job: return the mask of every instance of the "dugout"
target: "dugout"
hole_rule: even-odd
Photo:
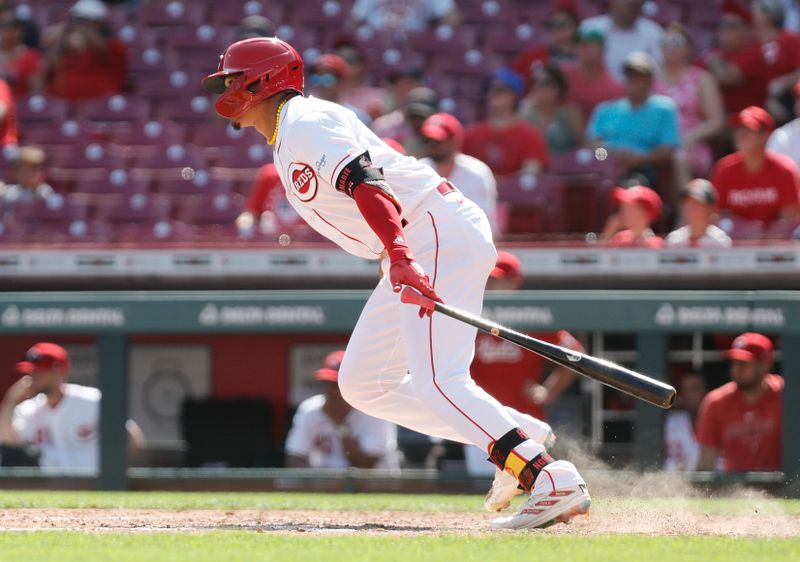
[[[117,292],[5,293],[0,298],[0,358],[8,342],[21,339],[59,338],[96,348],[98,380],[104,398],[101,405],[101,466],[99,486],[105,489],[125,489],[129,483],[125,450],[124,422],[127,417],[132,349],[156,341],[181,345],[218,337],[232,345],[225,363],[243,370],[251,369],[252,361],[285,362],[276,350],[247,347],[246,342],[255,335],[269,334],[279,341],[305,341],[320,345],[320,350],[345,341],[369,293],[364,291],[161,292]],[[702,350],[703,334],[735,334],[745,331],[761,331],[779,340],[781,372],[785,377],[784,410],[784,468],[786,482],[800,477],[800,443],[792,433],[800,424],[800,410],[785,406],[800,399],[800,384],[795,373],[800,373],[800,291],[523,291],[512,293],[496,292],[486,295],[485,315],[521,331],[540,332],[564,329],[591,336],[588,351],[626,363],[655,378],[667,380],[671,362],[702,361],[704,352],[713,361],[713,351]],[[629,422],[632,458],[641,465],[655,465],[661,453],[663,411],[638,401],[633,410],[613,421]],[[592,415],[615,417],[604,405],[602,392],[593,395]],[[252,384],[252,377],[242,377],[237,384]],[[287,392],[276,383],[276,396]],[[702,345],[684,346],[686,339]]]

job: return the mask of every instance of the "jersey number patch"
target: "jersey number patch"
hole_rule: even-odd
[[[288,173],[292,191],[297,198],[304,202],[309,202],[315,198],[318,188],[318,179],[312,167],[303,163],[294,162],[289,165]]]

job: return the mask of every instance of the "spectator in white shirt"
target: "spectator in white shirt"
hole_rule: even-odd
[[[453,25],[458,23],[460,16],[454,0],[405,0],[401,2],[390,0],[356,0],[351,11],[351,21],[355,26],[366,25],[373,28],[393,32],[401,32],[405,31],[416,32],[441,23]]]
[[[315,378],[325,385],[324,393],[310,397],[302,402],[297,409],[285,445],[288,467],[302,467],[342,469],[350,467],[363,468],[394,468],[398,466],[397,443],[397,429],[395,425],[373,417],[353,408],[343,399],[338,386],[338,373],[345,351],[334,351],[326,356],[323,367],[315,372]]]
[[[457,118],[447,113],[437,113],[425,119],[420,131],[425,141],[425,157],[422,161],[432,167],[438,173],[449,180],[468,198],[477,204],[486,214],[494,231],[496,232],[496,215],[497,193],[495,178],[490,168],[481,160],[465,154],[460,151],[465,129]]]
[[[609,13],[586,19],[581,25],[582,29],[596,29],[602,32],[606,39],[605,46],[605,55],[607,68],[620,81],[623,77],[623,64],[626,58],[631,52],[638,51],[647,53],[660,62],[662,54],[660,46],[663,30],[657,23],[641,16],[643,0],[611,0]]]
[[[794,106],[794,110],[796,118],[777,129],[770,136],[766,145],[767,150],[774,151],[789,157],[800,167],[800,81],[798,81],[792,89],[795,101]]]
[[[716,216],[717,195],[712,183],[705,179],[694,179],[687,184],[682,193],[681,213],[686,223],[685,225],[669,233],[665,240],[665,247],[690,247],[723,248],[730,247],[732,243],[731,238],[720,228],[713,224]]]
[[[700,453],[700,448],[695,435],[695,425],[701,403],[707,391],[705,380],[703,375],[699,373],[686,373],[681,380],[677,407],[672,409],[665,418],[664,436],[666,451],[665,470],[678,471],[691,471],[696,469]]]
[[[29,446],[39,455],[38,463],[44,470],[96,472],[98,468],[99,438],[99,410],[101,394],[97,388],[65,383],[70,369],[68,354],[63,347],[50,342],[40,342],[31,347],[26,354],[26,360],[17,364],[17,371],[24,375],[8,389],[0,405],[0,443],[8,447]],[[130,419],[127,425],[129,444],[129,457],[135,456],[142,444],[141,429]]]

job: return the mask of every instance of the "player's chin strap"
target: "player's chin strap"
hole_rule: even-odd
[[[531,491],[542,468],[555,461],[546,451],[527,461],[513,450],[530,438],[519,428],[510,431],[489,445],[489,460],[501,470],[509,471],[515,476],[525,491]]]

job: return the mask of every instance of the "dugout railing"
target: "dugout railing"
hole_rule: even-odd
[[[96,336],[99,387],[102,391],[99,488],[124,489],[129,486],[125,425],[128,414],[128,349],[130,337],[143,334],[346,334],[350,332],[369,293],[364,291],[287,291],[217,292],[119,292],[5,293],[0,296],[0,336],[48,334],[84,334]],[[800,441],[795,433],[800,426],[800,409],[789,406],[800,401],[800,291],[522,291],[487,293],[485,315],[519,330],[537,332],[565,329],[578,332],[634,333],[636,351],[635,368],[655,378],[667,380],[668,336],[679,332],[736,333],[753,330],[781,337],[782,373],[785,377],[783,436],[784,481],[793,483],[800,475]],[[642,402],[636,402],[633,456],[640,466],[654,466],[662,451],[663,411]]]

